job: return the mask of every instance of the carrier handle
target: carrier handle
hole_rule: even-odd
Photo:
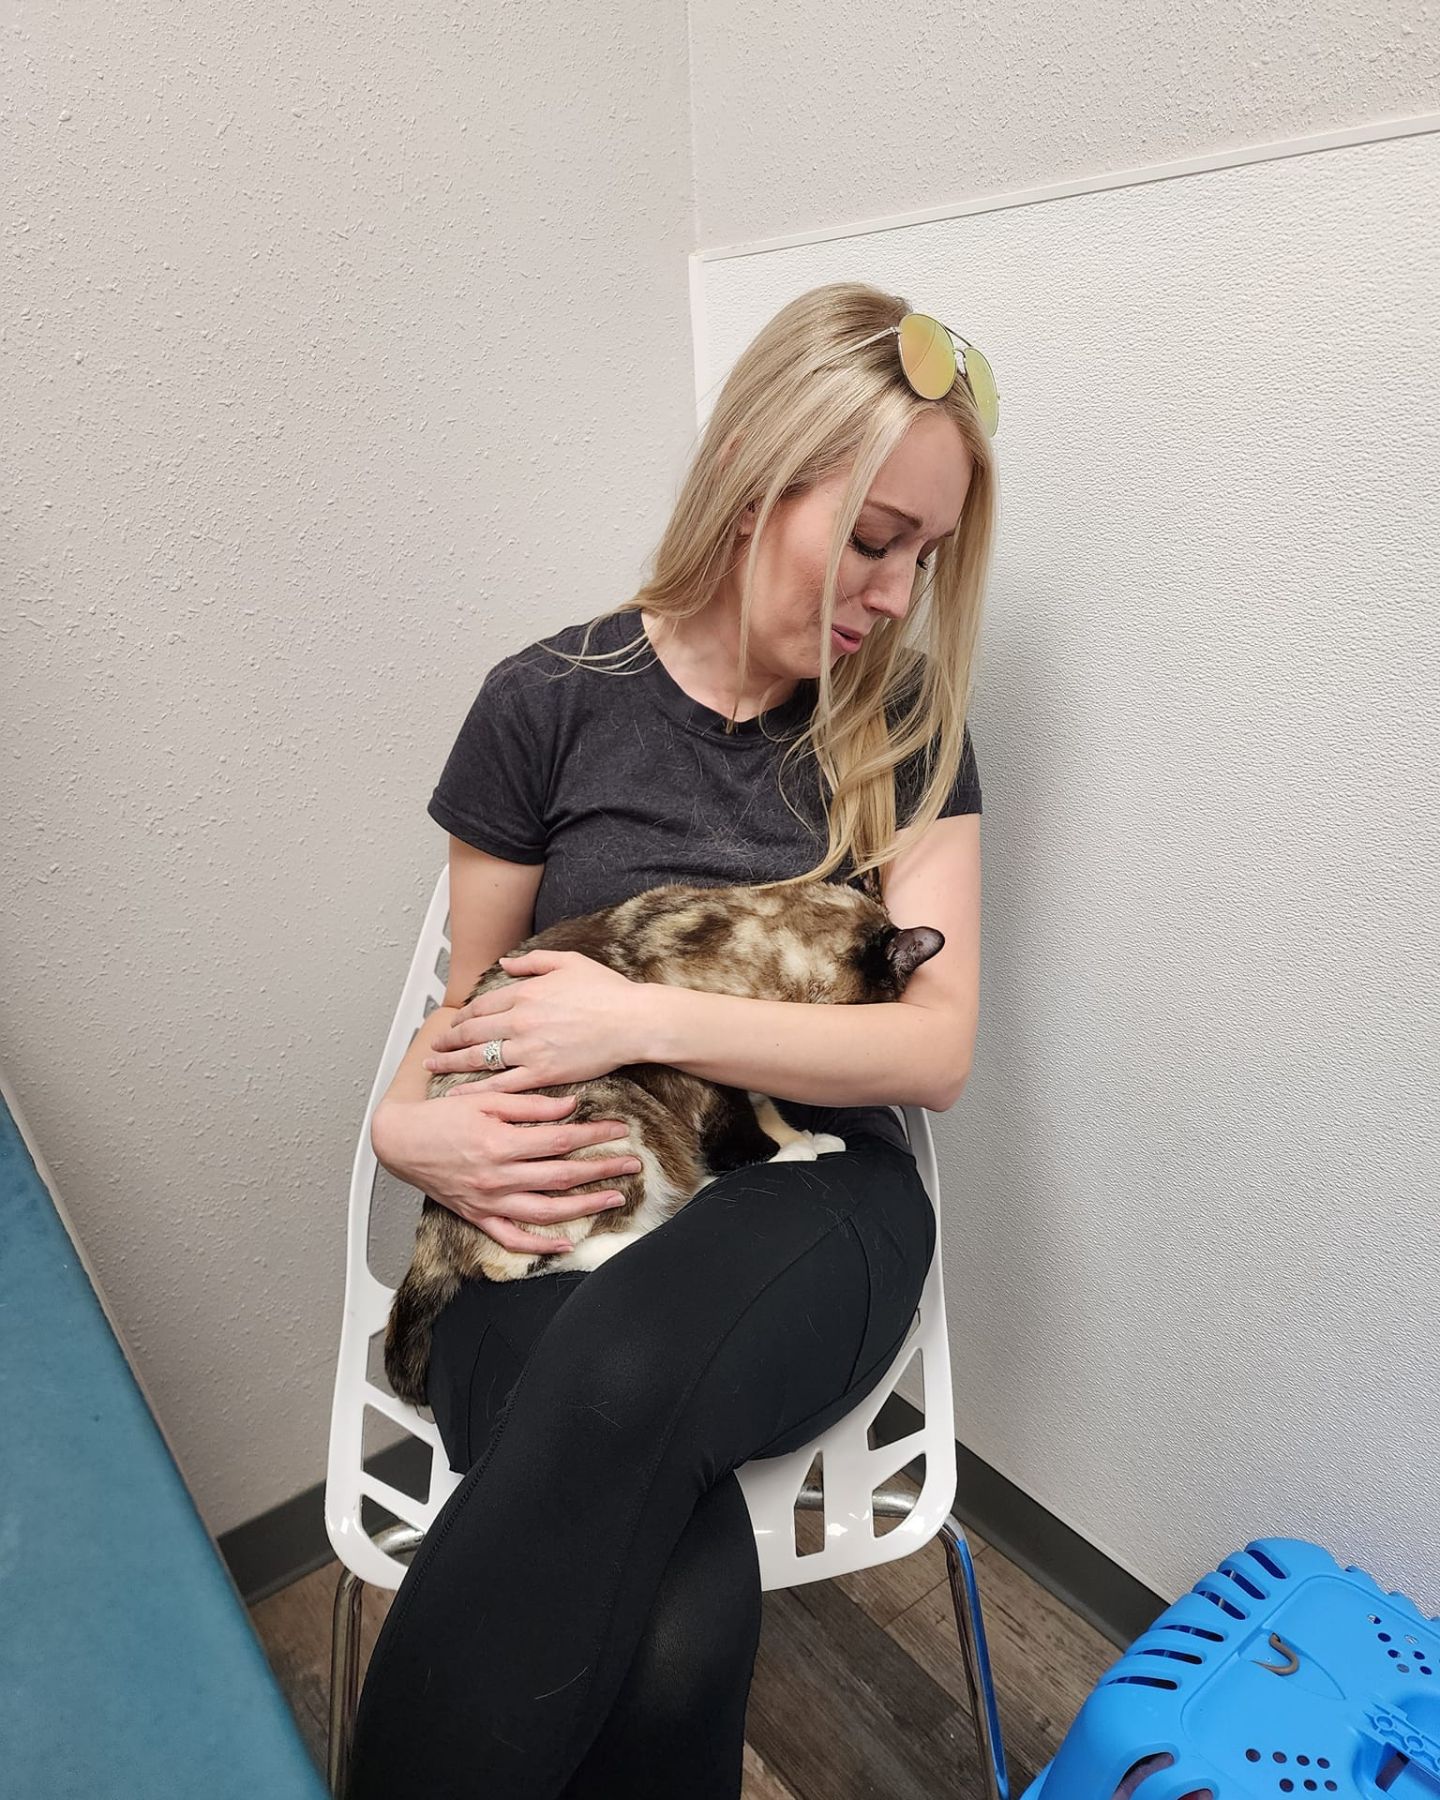
[[[1391,1708],[1376,1705],[1367,1712],[1366,1722],[1380,1755],[1373,1781],[1376,1792],[1394,1796],[1394,1800],[1440,1800],[1440,1741],[1419,1727],[1405,1715]]]

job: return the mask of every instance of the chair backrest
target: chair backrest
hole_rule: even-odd
[[[937,1229],[936,1248],[912,1326],[885,1377],[867,1398],[813,1442],[783,1456],[752,1460],[736,1470],[755,1528],[762,1589],[777,1589],[870,1567],[918,1550],[934,1536],[953,1505],[956,1483],[952,1390],[943,1292],[941,1232]],[[370,1094],[354,1155],[348,1216],[344,1306],[331,1421],[325,1500],[326,1531],[338,1558],[365,1582],[397,1589],[407,1561],[381,1550],[361,1521],[362,1495],[424,1533],[463,1477],[451,1469],[435,1423],[390,1391],[379,1355],[393,1291],[375,1276],[369,1264],[370,1217],[378,1167],[370,1141],[370,1119],[421,1023],[445,995],[449,951],[449,866],[436,883]],[[367,1406],[427,1445],[431,1453],[427,1491],[423,1499],[400,1490],[363,1467],[364,1415]],[[920,1358],[922,1425],[912,1434],[872,1447],[869,1427],[916,1357]],[[924,1478],[910,1513],[878,1536],[871,1498],[909,1462],[924,1455]],[[795,1543],[795,1501],[818,1454],[821,1460],[825,1528],[821,1549],[801,1556]],[[938,1183],[928,1115],[920,1106],[896,1106],[927,1191],[938,1213]]]

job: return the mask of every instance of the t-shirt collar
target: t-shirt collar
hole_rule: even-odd
[[[817,685],[815,678],[801,678],[789,698],[751,718],[737,721],[727,732],[726,716],[694,699],[681,688],[662,661],[647,635],[638,609],[616,615],[615,643],[626,643],[643,636],[645,646],[636,652],[633,662],[621,666],[632,668],[657,706],[689,730],[703,736],[729,742],[774,739],[802,727],[813,711]]]

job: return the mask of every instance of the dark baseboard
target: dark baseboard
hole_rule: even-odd
[[[324,1518],[324,1481],[221,1535],[217,1546],[247,1606],[254,1605],[337,1558],[326,1533]],[[407,1435],[404,1440],[364,1459],[367,1471],[403,1492],[424,1493],[428,1487],[431,1452],[419,1439]],[[391,1515],[383,1514],[383,1523],[391,1522]]]
[[[955,1516],[1123,1650],[1169,1605],[969,1451],[957,1443],[958,1478]],[[324,1528],[323,1483],[318,1484],[221,1536],[218,1547],[246,1604],[253,1605],[335,1559]],[[369,1458],[366,1466],[379,1478],[404,1491],[425,1491],[431,1451],[417,1439],[409,1438]],[[918,1429],[921,1414],[908,1402],[892,1392],[874,1421],[877,1439],[886,1443]]]

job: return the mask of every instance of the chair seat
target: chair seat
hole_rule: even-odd
[[[1403,1593],[1385,1594],[1368,1575],[1305,1539],[1273,1537],[1253,1541],[1220,1564],[1155,1620],[1101,1678],[1082,1706],[1057,1753],[1026,1791],[1025,1800],[1109,1800],[1120,1791],[1139,1800],[1181,1800],[1196,1794],[1227,1800],[1305,1794],[1437,1800],[1440,1783],[1440,1618],[1426,1620]]]

